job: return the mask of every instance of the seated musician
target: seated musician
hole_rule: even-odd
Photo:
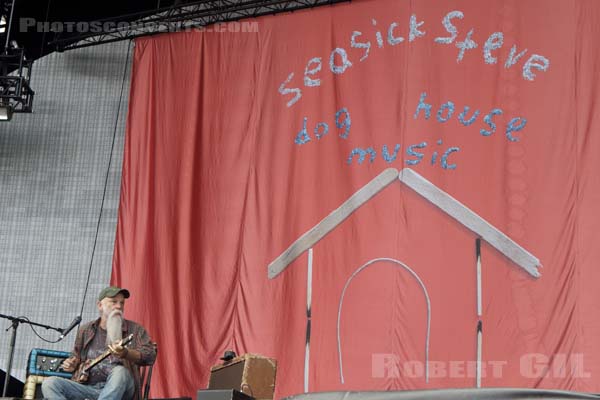
[[[50,400],[79,400],[88,399],[111,400],[136,400],[141,398],[139,366],[153,364],[156,358],[156,348],[145,329],[141,325],[123,318],[125,301],[130,295],[128,290],[116,287],[107,287],[100,292],[97,304],[100,314],[99,318],[84,325],[79,329],[71,356],[62,363],[62,370],[73,373],[71,380],[58,377],[47,377],[42,384],[43,397]]]

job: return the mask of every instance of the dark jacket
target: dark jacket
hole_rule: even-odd
[[[140,352],[141,358],[137,363],[133,363],[127,360],[123,360],[123,364],[131,373],[134,379],[135,387],[134,399],[141,399],[141,387],[139,366],[151,365],[155,362],[156,356],[156,344],[151,341],[149,336],[145,329],[140,325],[132,321],[124,319],[122,329],[124,338],[133,333],[133,338],[131,342],[127,347],[130,349],[134,349]],[[100,321],[100,317],[96,320],[85,324],[79,329],[72,352],[72,356],[76,357],[79,365],[73,375],[73,379],[79,376],[83,367],[83,363],[87,360],[87,354],[90,345],[99,327]]]

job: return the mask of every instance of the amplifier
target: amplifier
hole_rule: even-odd
[[[72,374],[59,370],[61,363],[70,356],[69,352],[60,351],[34,348],[30,353],[28,361],[27,375],[46,376],[58,376],[66,378],[71,378]]]
[[[273,399],[275,386],[276,366],[277,368],[276,360],[253,354],[244,354],[220,365],[212,366],[210,375],[208,389],[213,390],[222,389],[229,389],[241,392],[256,399]]]

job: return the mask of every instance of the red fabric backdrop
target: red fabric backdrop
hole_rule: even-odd
[[[541,260],[541,278],[535,279],[488,244],[482,244],[484,386],[538,387],[600,392],[599,258],[600,204],[600,73],[600,2],[593,0],[423,1],[367,0],[219,26],[212,31],[178,33],[136,40],[112,282],[131,289],[127,315],[145,325],[159,345],[159,357],[153,380],[153,397],[191,395],[207,385],[209,371],[226,349],[274,357],[278,361],[276,398],[303,392],[306,323],[307,253],[303,254],[275,279],[267,278],[267,266],[296,240],[386,168],[411,168],[475,212]],[[475,234],[397,181],[379,193],[314,246],[309,390],[384,390],[474,386],[476,382],[468,363],[476,359],[476,303]],[[361,265],[380,256],[404,261],[421,278],[431,298],[430,381],[418,369],[425,359],[426,305],[422,290],[409,273],[389,263],[377,263],[360,274],[348,288],[340,321],[345,383],[340,383],[336,328],[339,300],[346,281]],[[361,161],[352,151],[371,147],[376,157]],[[554,360],[547,374],[540,373],[548,356]]]

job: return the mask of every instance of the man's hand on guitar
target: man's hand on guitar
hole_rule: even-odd
[[[79,370],[79,375],[75,377],[75,380],[80,383],[82,383],[86,382],[89,378],[89,374],[88,369],[89,371],[89,366],[92,360],[86,360],[83,364],[83,365],[80,371]]]
[[[124,358],[127,356],[128,350],[127,348],[122,345],[122,341],[118,341],[108,346],[111,353],[120,358]]]
[[[62,370],[66,372],[74,372],[77,367],[79,363],[79,361],[75,355],[64,360],[61,365]]]

